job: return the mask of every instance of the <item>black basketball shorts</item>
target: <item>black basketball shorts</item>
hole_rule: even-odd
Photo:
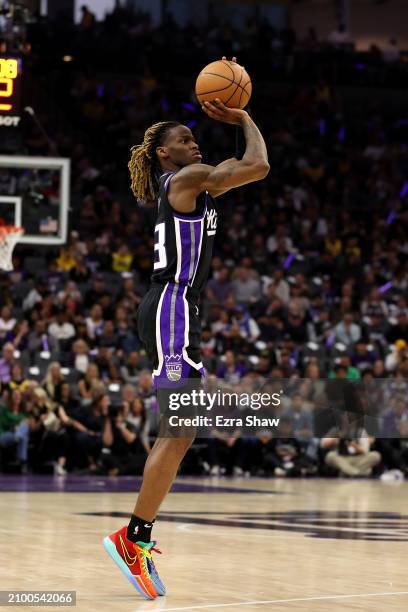
[[[204,374],[204,369],[200,355],[201,327],[196,301],[188,291],[188,287],[174,283],[168,283],[164,285],[153,285],[144,297],[139,307],[137,315],[137,325],[139,337],[144,345],[149,358],[152,364],[155,388],[161,387],[174,388],[182,385],[184,381],[193,378],[201,378]]]

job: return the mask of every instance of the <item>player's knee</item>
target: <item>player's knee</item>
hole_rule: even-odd
[[[171,452],[176,454],[179,456],[183,456],[188,450],[194,441],[194,436],[188,435],[190,436],[186,436],[174,438],[164,438],[160,439],[159,443],[166,447],[166,452]]]

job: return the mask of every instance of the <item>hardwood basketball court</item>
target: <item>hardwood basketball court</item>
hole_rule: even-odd
[[[120,479],[76,477],[24,477],[0,476],[1,590],[76,590],[78,610],[116,612],[196,610],[226,611],[267,610],[349,611],[403,611],[408,609],[407,561],[408,535],[408,489],[406,484],[347,480],[179,479],[164,504],[154,534],[164,555],[157,555],[157,565],[168,591],[167,597],[152,601],[141,599],[102,548],[102,538],[125,523],[134,503],[139,480],[131,478]]]

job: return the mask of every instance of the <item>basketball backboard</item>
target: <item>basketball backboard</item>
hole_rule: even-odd
[[[25,156],[0,156],[0,217],[8,224],[24,227],[25,233],[19,242],[23,244],[55,245],[64,244],[67,239],[70,184],[70,160],[65,158]]]

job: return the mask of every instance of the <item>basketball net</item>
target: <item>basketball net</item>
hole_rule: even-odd
[[[24,233],[24,229],[20,227],[6,225],[2,219],[0,219],[0,270],[9,271],[13,270],[12,260],[12,256],[15,245]]]

